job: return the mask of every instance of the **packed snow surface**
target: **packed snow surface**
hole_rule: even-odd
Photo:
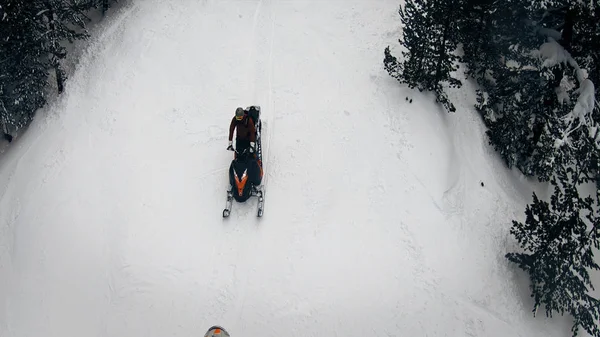
[[[506,261],[504,254],[517,248],[508,232],[511,219],[521,219],[532,189],[517,174],[506,169],[486,141],[482,124],[473,108],[473,88],[468,85],[452,95],[459,111],[447,115],[430,96],[407,89],[388,76],[382,66],[384,48],[390,44],[398,55],[399,21],[397,0],[292,1],[140,0],[124,5],[109,15],[86,48],[64,94],[50,103],[24,135],[16,139],[0,158],[0,337],[49,337],[82,336],[124,337],[201,336],[213,323],[225,326],[234,337],[271,336],[567,336],[568,318],[546,319],[541,311],[534,320],[525,276]],[[236,106],[262,106],[266,198],[264,218],[256,218],[256,199],[234,205],[230,219],[222,218],[231,152],[226,151],[228,127]]]

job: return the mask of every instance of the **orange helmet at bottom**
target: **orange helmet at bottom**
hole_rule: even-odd
[[[204,336],[205,337],[230,337],[229,333],[226,330],[219,326],[212,326],[211,329],[210,327]]]

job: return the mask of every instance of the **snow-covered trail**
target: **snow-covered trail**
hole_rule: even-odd
[[[34,336],[199,336],[212,324],[223,324],[235,337],[250,336],[376,335],[383,336],[560,336],[565,328],[530,317],[530,309],[503,258],[509,220],[517,214],[504,174],[486,168],[486,176],[474,177],[493,156],[484,149],[479,121],[464,115],[445,116],[423,96],[402,89],[382,70],[383,48],[397,43],[399,22],[396,1],[180,1],[139,0],[113,17],[70,79],[66,92],[18,143],[19,149],[7,153],[0,166],[0,335],[11,337]],[[267,193],[264,219],[255,218],[255,199],[244,205],[235,204],[230,219],[221,219],[231,152],[226,151],[228,124],[236,106],[262,105]],[[479,187],[479,179],[499,179],[488,188]],[[412,105],[405,101],[403,93],[416,97]],[[455,135],[462,123],[467,132]]]

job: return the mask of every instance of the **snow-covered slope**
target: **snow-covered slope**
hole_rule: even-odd
[[[234,336],[562,336],[569,331],[563,321],[531,317],[525,278],[502,257],[513,245],[508,233],[511,218],[520,217],[531,192],[515,182],[519,177],[506,170],[484,141],[482,125],[472,108],[471,94],[464,94],[456,114],[441,112],[430,97],[402,88],[382,70],[383,48],[398,45],[398,1],[182,1],[140,0],[112,16],[82,59],[65,92],[1,158],[0,169],[0,337],[104,336],[108,337],[199,336],[212,324],[223,324]],[[231,152],[226,151],[228,124],[236,106],[262,105],[267,197],[263,219],[255,218],[255,201],[235,205],[230,219],[221,219]]]

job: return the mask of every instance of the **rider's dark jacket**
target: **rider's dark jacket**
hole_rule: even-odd
[[[229,133],[229,141],[232,141],[234,131],[237,127],[236,140],[244,140],[252,142],[256,142],[256,129],[254,123],[251,118],[250,118],[246,114],[243,119],[239,122],[234,116],[232,119],[230,124]]]

